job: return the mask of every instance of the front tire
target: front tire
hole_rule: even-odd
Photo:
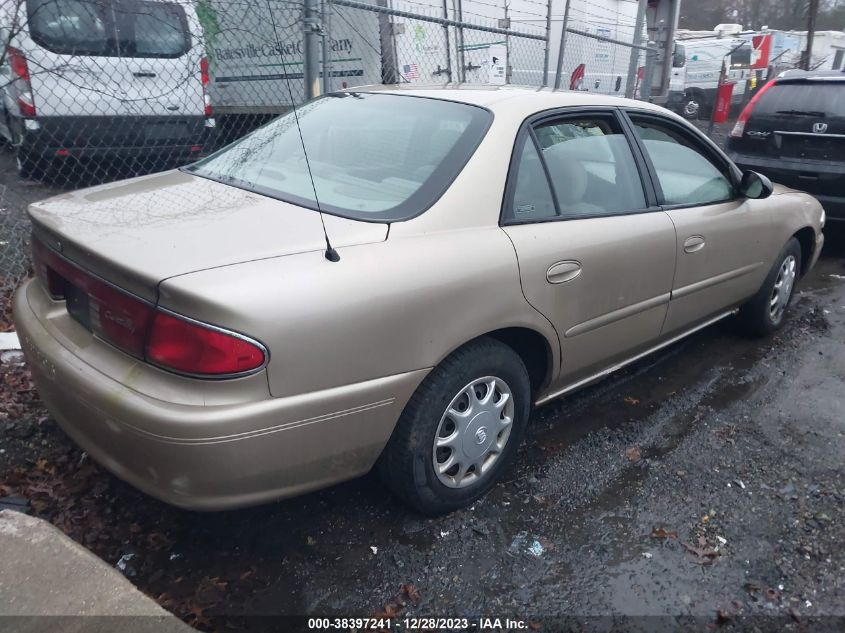
[[[745,304],[740,308],[739,321],[742,331],[751,336],[764,336],[772,333],[782,326],[785,312],[793,295],[795,285],[801,274],[801,245],[794,236],[788,241],[775,261],[774,265],[759,291]]]
[[[437,515],[469,505],[488,492],[513,461],[522,438],[529,415],[531,391],[528,373],[520,357],[508,346],[494,339],[484,337],[470,343],[456,351],[434,368],[414,393],[402,414],[379,462],[379,472],[386,486],[405,502],[424,514]]]

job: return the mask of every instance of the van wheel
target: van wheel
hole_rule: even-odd
[[[785,312],[793,295],[795,284],[801,275],[801,246],[794,236],[787,243],[777,258],[773,267],[757,294],[740,308],[739,323],[744,332],[752,336],[762,336],[770,334],[780,328],[783,322]]]
[[[16,156],[17,171],[20,178],[28,180],[40,180],[44,178],[46,166],[43,160],[33,156],[26,150],[19,148]]]
[[[402,414],[377,466],[385,485],[410,506],[427,515],[442,514],[471,504],[490,490],[515,457],[529,417],[531,391],[528,373],[520,357],[507,345],[490,338],[480,338],[454,352],[431,371],[411,398]]]
[[[698,95],[691,93],[686,93],[684,96],[684,100],[680,108],[680,112],[683,117],[689,120],[697,120],[702,115],[702,102]]]

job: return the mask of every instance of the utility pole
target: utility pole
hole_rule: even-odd
[[[303,38],[304,42],[303,67],[304,92],[305,100],[312,99],[320,94],[320,55],[321,43],[319,39],[321,35],[320,13],[317,0],[306,0],[303,4]]]
[[[806,45],[805,49],[802,53],[801,66],[804,70],[811,70],[813,42],[816,28],[816,23],[819,6],[819,0],[809,0],[808,12],[807,33]]]
[[[570,9],[570,0],[566,0],[564,15],[561,32],[561,38],[559,48],[559,52],[556,67],[556,72],[554,86],[555,90],[560,89],[565,48],[566,35],[568,26]]]
[[[639,0],[638,8],[634,28],[633,41],[634,47],[631,48],[625,93],[626,98],[633,97],[638,68],[638,63],[641,49],[637,48],[642,42],[642,34],[646,11],[648,4],[648,0]]]

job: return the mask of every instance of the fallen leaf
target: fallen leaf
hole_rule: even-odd
[[[626,449],[625,454],[626,458],[630,461],[635,462],[641,460],[641,452],[639,446],[633,446]]]
[[[677,539],[678,535],[676,531],[668,531],[664,528],[653,528],[651,534],[651,538],[660,539]]]
[[[629,396],[624,398],[624,402],[630,405],[634,406],[639,404],[640,400],[636,398]]]

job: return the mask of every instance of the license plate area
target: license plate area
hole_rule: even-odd
[[[92,331],[90,315],[90,300],[88,294],[72,284],[66,281],[64,285],[64,294],[67,310],[71,317],[79,323],[89,331]]]
[[[782,157],[817,160],[834,160],[841,156],[843,151],[845,151],[845,144],[843,144],[841,139],[827,139],[820,137],[784,137],[782,141],[781,150]]]
[[[188,137],[189,133],[187,124],[182,122],[161,122],[157,123],[149,123],[144,126],[144,136],[146,141],[152,143],[166,141],[175,141],[182,140]]]

